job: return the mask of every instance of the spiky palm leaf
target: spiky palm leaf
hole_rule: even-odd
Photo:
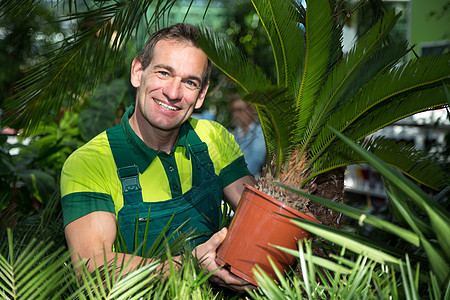
[[[439,187],[445,184],[445,178],[440,176],[436,176],[434,168],[427,167],[435,163],[432,156],[427,156],[410,144],[403,142],[398,143],[394,140],[383,137],[371,137],[359,143],[363,148],[369,150],[391,166],[394,166],[406,174],[410,174],[411,178],[415,174],[421,174],[421,177],[413,177],[414,180],[423,184],[422,178],[428,178],[428,185]],[[352,164],[365,163],[365,160],[356,155],[355,151],[345,145],[339,144],[338,146],[320,157],[313,168],[317,171],[306,179],[312,179],[312,177],[340,167],[344,167]]]
[[[351,153],[329,128],[334,128],[363,144],[364,138],[377,130],[412,114],[446,104],[442,83],[450,81],[449,55],[423,57],[401,65],[401,59],[409,50],[406,42],[388,42],[388,36],[400,16],[392,11],[388,13],[360,38],[348,53],[343,54],[341,43],[342,31],[327,0],[307,1],[307,10],[299,9],[298,1],[290,0],[277,1],[267,0],[252,0],[271,44],[278,78],[276,84],[269,83],[261,73],[260,69],[250,64],[233,46],[207,30],[203,30],[203,37],[199,44],[212,61],[243,88],[247,95],[244,100],[256,104],[266,141],[269,157],[275,156],[275,178],[279,177],[287,160],[300,161],[306,156],[305,172],[310,174],[305,177],[301,185],[322,172],[351,163],[352,159],[343,159],[345,153]],[[409,168],[404,160],[393,160],[389,162],[406,174],[436,189],[443,182],[436,179],[443,174],[430,164],[417,169]],[[391,149],[366,142],[367,149],[393,155]],[[412,161],[420,161],[417,152],[395,148]]]
[[[62,106],[70,107],[76,103],[89,91],[96,87],[99,83],[106,70],[111,70],[116,65],[123,63],[123,56],[126,44],[136,33],[141,26],[150,31],[154,26],[159,25],[158,21],[168,14],[177,0],[107,1],[93,1],[89,8],[85,1],[78,3],[74,1],[57,1],[51,4],[46,1],[0,1],[0,8],[1,18],[15,18],[24,15],[42,2],[47,2],[48,5],[54,5],[53,9],[57,11],[63,6],[69,10],[69,14],[61,18],[60,21],[74,24],[78,26],[70,36],[65,37],[63,41],[50,50],[53,54],[51,58],[37,63],[27,72],[27,76],[17,83],[15,89],[19,92],[7,101],[6,111],[10,122],[19,121],[27,133],[32,132],[38,125],[40,120],[57,117]]]
[[[282,249],[298,258],[301,275],[294,273],[287,275],[277,271],[277,282],[272,279],[260,268],[256,267],[255,276],[262,292],[251,291],[250,296],[254,299],[378,299],[382,298],[403,299],[419,299],[423,297],[433,299],[447,299],[450,294],[450,284],[440,286],[432,272],[422,274],[422,278],[430,279],[427,283],[420,280],[418,275],[422,270],[421,266],[412,263],[408,254],[404,255],[404,263],[397,267],[383,264],[371,259],[364,253],[357,256],[348,256],[349,251],[343,251],[330,255],[331,259],[325,259],[313,255],[311,243],[299,244],[299,251],[288,249]]]
[[[59,299],[67,287],[67,282],[76,281],[76,277],[75,273],[67,275],[64,266],[70,259],[70,253],[65,252],[64,248],[60,247],[57,251],[48,251],[52,247],[52,243],[39,242],[35,239],[26,245],[17,256],[14,252],[13,238],[10,229],[8,232],[8,240],[5,246],[8,246],[8,250],[5,255],[0,254],[0,297],[3,299]]]
[[[183,254],[183,263],[179,268],[179,272],[174,272],[173,265],[163,280],[161,272],[157,270],[161,263],[161,259],[156,259],[144,266],[127,274],[120,266],[128,263],[116,258],[101,264],[109,267],[107,273],[102,265],[91,273],[85,264],[81,263],[75,268],[71,267],[70,254],[65,247],[58,247],[57,250],[52,250],[53,244],[35,239],[27,240],[16,240],[9,230],[7,239],[2,239],[3,244],[0,253],[0,299],[126,299],[213,299],[218,296],[217,291],[212,290],[207,280],[213,273],[206,274],[206,269],[200,270],[200,263],[191,253],[187,245]],[[170,250],[166,247],[164,257],[171,257]]]
[[[420,256],[414,257],[420,261],[425,258],[429,262],[429,266],[441,286],[448,285],[448,277],[450,273],[450,268],[448,264],[450,260],[450,245],[448,238],[450,231],[450,214],[437,201],[416,185],[394,170],[378,157],[366,151],[346,137],[332,129],[340,139],[351,147],[359,156],[363,157],[376,169],[382,174],[387,190],[389,200],[397,209],[401,217],[396,219],[405,222],[408,228],[400,227],[383,219],[368,215],[367,213],[345,205],[336,203],[284,186],[288,189],[309,198],[313,201],[337,210],[352,218],[357,219],[361,227],[365,223],[370,224],[384,231],[389,232],[410,243],[422,251],[407,250]],[[373,245],[356,235],[339,234],[339,229],[331,229],[322,225],[316,226],[310,222],[302,220],[297,220],[299,226],[324,237],[330,241],[341,245],[358,253],[372,253],[373,259],[381,261],[384,254],[377,255],[373,251],[382,251],[397,256],[403,256],[405,247],[392,248],[385,245]],[[421,218],[415,213],[415,209],[425,213],[427,218]],[[364,246],[373,247],[365,250]]]

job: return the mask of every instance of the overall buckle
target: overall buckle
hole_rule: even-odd
[[[121,179],[123,193],[139,191],[141,190],[141,187],[139,181],[139,169],[137,165],[131,165],[133,166],[129,166],[118,168],[117,171],[120,181]]]

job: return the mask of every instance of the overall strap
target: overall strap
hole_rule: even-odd
[[[107,135],[111,149],[117,168],[118,176],[122,184],[122,188],[124,205],[143,202],[142,191],[139,181],[139,167],[133,162],[123,130],[121,124],[120,124],[106,130]]]
[[[192,157],[193,157],[192,162],[193,180],[192,185],[195,186],[203,179],[204,173],[200,171],[206,168],[213,168],[213,164],[208,152],[208,148],[206,143],[202,142],[193,128],[190,122],[186,122],[188,129],[187,138],[189,145],[189,150]]]

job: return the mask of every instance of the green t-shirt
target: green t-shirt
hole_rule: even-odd
[[[114,160],[106,133],[104,131],[70,155],[63,167],[61,175],[61,191],[64,226],[77,219],[95,211],[105,211],[117,214],[123,205],[122,186],[117,174],[117,167]],[[126,112],[121,124],[126,134],[127,140],[131,145],[131,156],[141,172],[139,178],[144,202],[154,202],[167,200],[180,195],[189,190],[192,185],[192,164],[186,146],[187,126],[183,125],[180,130],[179,137],[170,154],[149,148],[131,129],[128,120],[133,111],[133,106]],[[238,145],[231,134],[221,125],[214,121],[191,119],[189,121],[200,139],[208,145],[209,154],[214,165],[215,173],[221,178],[222,188],[242,177],[250,174]]]

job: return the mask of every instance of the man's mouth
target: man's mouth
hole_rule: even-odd
[[[174,111],[179,110],[179,108],[174,107],[162,102],[155,99],[154,101],[161,107],[165,108],[166,109]]]

